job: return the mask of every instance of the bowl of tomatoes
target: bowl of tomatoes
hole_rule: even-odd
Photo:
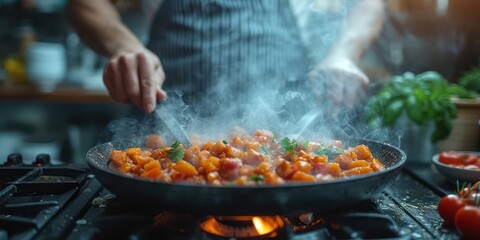
[[[475,182],[480,181],[480,152],[462,151],[447,151],[439,153],[433,156],[432,160],[437,170],[449,179],[455,181],[457,180],[461,182]]]

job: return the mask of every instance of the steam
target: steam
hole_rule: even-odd
[[[239,85],[232,85],[227,76],[217,76],[219,80],[205,92],[203,97],[196,99],[194,104],[188,104],[183,101],[183,93],[179,91],[170,91],[168,99],[160,103],[167,107],[189,135],[197,134],[203,136],[204,140],[227,139],[228,134],[233,127],[239,126],[250,132],[259,129],[268,129],[279,135],[307,139],[339,139],[347,143],[350,139],[358,138],[389,142],[398,146],[398,134],[390,132],[385,129],[373,130],[366,126],[362,118],[363,109],[361,105],[332,114],[331,105],[316,101],[312,93],[312,89],[307,80],[307,75],[298,79],[290,79],[286,81],[277,79],[269,80],[269,76],[259,79],[260,68],[248,62],[240,62],[229,71],[240,71],[249,73],[251,77],[246,79]],[[298,24],[301,29],[309,29],[301,36],[309,54],[308,58],[314,66],[323,59],[332,45],[338,38],[339,32],[345,24],[349,10],[357,1],[344,1],[345,5],[332,0],[332,5],[323,6],[327,1],[315,1],[305,0],[296,2],[295,11],[299,17]],[[109,126],[109,130],[112,134],[111,140],[119,140],[143,136],[154,133],[165,135],[168,131],[159,122],[154,113],[139,117],[132,117],[114,120]],[[317,90],[327,95],[329,90],[326,83]],[[219,64],[218,69],[219,75],[223,72],[225,66]],[[334,76],[322,76],[324,81]],[[192,89],[194,85],[185,87]]]

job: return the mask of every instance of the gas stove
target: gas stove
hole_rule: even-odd
[[[414,166],[408,165],[392,184],[375,199],[366,201],[339,212],[325,214],[314,212],[293,216],[197,216],[173,213],[153,206],[145,206],[133,199],[122,199],[115,196],[101,185],[87,167],[62,165],[51,165],[49,156],[42,154],[30,163],[25,163],[19,154],[11,154],[6,162],[0,166],[0,239],[300,239],[441,239],[460,239],[455,229],[444,227],[435,207],[442,196],[453,191],[455,187],[427,165]]]

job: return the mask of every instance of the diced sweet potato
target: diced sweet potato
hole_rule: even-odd
[[[211,150],[211,154],[215,156],[220,157],[226,156],[226,152],[225,154],[226,148],[227,147],[226,144],[222,141],[217,141],[214,146],[213,146]]]
[[[161,168],[160,163],[158,161],[154,160],[152,161],[151,161],[145,164],[144,167],[145,171],[148,171],[154,168]]]
[[[195,157],[196,154],[200,152],[200,148],[196,145],[194,145],[186,149],[185,154],[184,152],[184,157],[185,159],[190,161],[191,160]]]
[[[244,141],[240,139],[242,138],[237,137],[233,137],[230,142],[230,145],[238,149],[242,149],[244,146]]]
[[[371,161],[372,159],[372,155],[369,149],[366,145],[360,145],[356,147],[352,150],[356,153],[358,159],[360,160],[364,160]]]
[[[371,169],[368,165],[367,167],[358,167],[347,170],[341,173],[341,176],[345,176],[343,177],[356,175],[367,174],[373,172],[372,167]]]
[[[204,172],[208,174],[208,173],[216,171],[218,171],[218,170],[220,166],[220,159],[216,157],[210,156],[212,157],[207,158],[206,160],[202,161],[202,165]]]
[[[208,151],[210,152],[215,144],[214,142],[210,142],[210,141],[202,145],[201,149],[204,150]]]
[[[366,167],[370,165],[370,163],[365,160],[358,160],[350,162],[347,169],[350,169],[358,167]]]
[[[282,161],[278,167],[277,165],[276,172],[280,177],[281,177],[285,179],[290,179],[297,170],[297,169],[294,170],[291,163],[287,161]]]
[[[150,157],[155,158],[153,159],[168,158],[168,154],[165,151],[165,149],[155,149],[155,151],[154,149],[150,155]]]
[[[127,162],[128,157],[126,153],[126,152],[119,150],[112,150],[110,154],[109,158],[115,165],[120,166],[121,166]]]
[[[274,172],[268,172],[264,174],[263,173],[265,183],[269,184],[273,184],[277,185],[284,184],[285,181],[279,176]]]
[[[273,141],[274,133],[268,130],[256,130],[253,134],[256,140],[260,143],[264,145],[265,145],[272,142]]]
[[[294,181],[312,182],[315,182],[316,180],[316,178],[315,177],[311,175],[301,171],[298,171],[293,175],[291,180]]]
[[[263,174],[267,172],[271,171],[271,167],[268,163],[264,162],[263,162],[261,163],[257,166],[257,167],[255,171],[258,174]]]
[[[245,144],[245,148],[246,150],[250,149],[255,150],[257,151],[262,145],[258,142],[246,142]]]
[[[348,152],[344,154],[342,154],[336,157],[333,161],[334,163],[338,163],[340,165],[341,169],[348,169],[349,164],[354,160],[357,159],[356,156],[357,155],[353,152]]]
[[[294,165],[298,170],[303,172],[306,173],[310,174],[312,169],[312,165],[309,163],[305,161],[297,161],[293,163],[295,164]]]
[[[338,177],[340,175],[341,169],[339,164],[337,163],[328,163],[326,167],[326,173],[331,175],[335,177]]]
[[[370,162],[370,167],[375,171],[381,171],[385,169],[384,165],[378,160],[377,159],[373,159],[371,163]]]
[[[263,162],[268,161],[269,158],[267,156],[263,155],[256,151],[248,148],[247,155],[245,158],[244,163],[249,164],[253,166],[257,166],[259,164]]]
[[[140,148],[129,148],[126,150],[126,154],[130,157],[134,156],[135,155],[140,155],[142,151],[142,149]]]
[[[144,172],[144,173],[139,176],[146,178],[155,179],[159,177],[162,173],[162,170],[159,168],[153,168],[149,170]]]
[[[312,160],[313,163],[325,163],[329,162],[327,160],[327,156],[323,155],[321,156],[314,156]]]
[[[175,164],[174,169],[182,175],[186,177],[190,177],[194,176],[198,174],[198,172],[194,166],[187,162],[183,160],[180,160]]]
[[[140,155],[133,155],[131,158],[134,163],[139,166],[142,167],[147,163],[152,161],[156,161],[153,158],[149,157],[144,157]]]
[[[130,171],[133,166],[133,165],[127,162],[126,161],[123,165],[118,168],[122,173],[126,173],[130,172]]]

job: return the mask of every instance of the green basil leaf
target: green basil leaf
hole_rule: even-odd
[[[419,107],[419,105],[415,96],[412,95],[408,97],[406,101],[406,106],[405,106],[407,114],[411,120],[415,122],[416,124],[420,125],[423,123],[424,119],[423,113]]]
[[[404,107],[404,105],[402,101],[398,100],[396,100],[386,107],[384,117],[384,124],[387,126],[392,126],[398,118],[402,112]]]
[[[438,118],[435,122],[435,129],[431,137],[431,141],[435,143],[439,141],[448,137],[452,130],[452,120],[446,113],[443,118]]]

